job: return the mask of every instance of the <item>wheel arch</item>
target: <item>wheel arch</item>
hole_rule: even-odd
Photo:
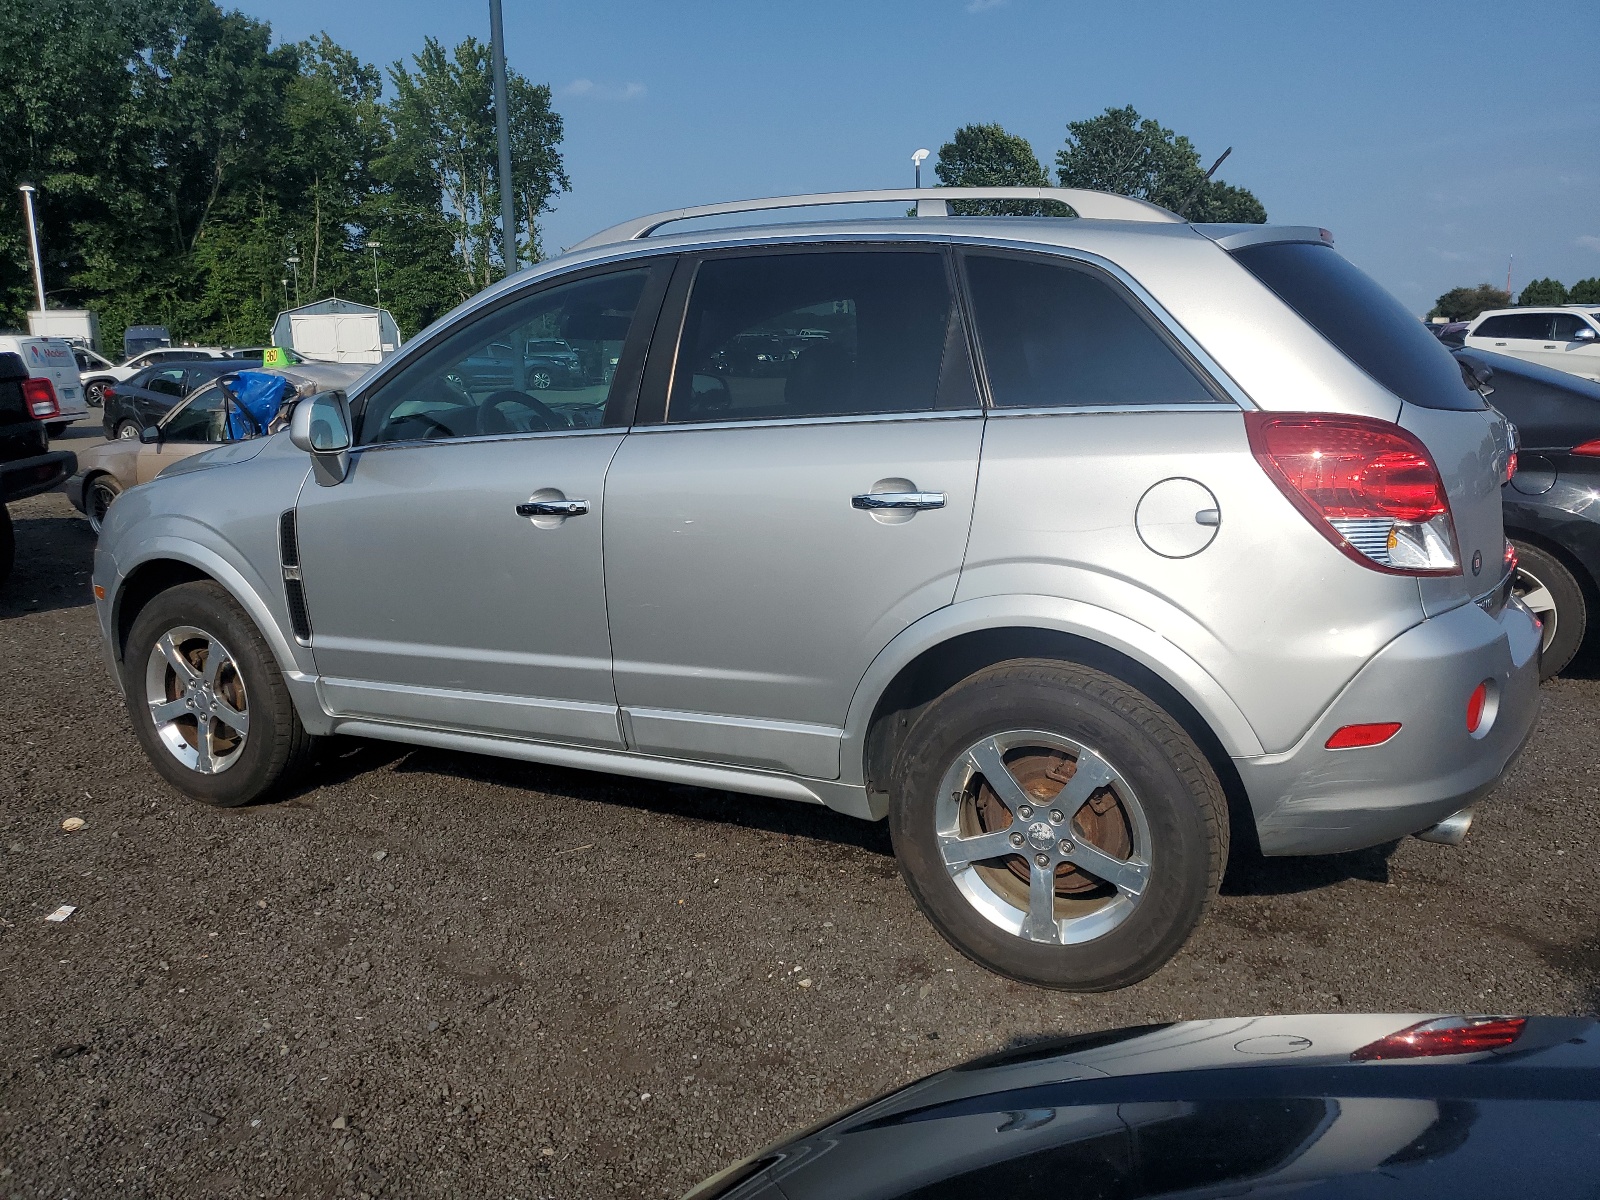
[[[1045,658],[1076,662],[1100,670],[1138,688],[1172,715],[1206,755],[1227,795],[1234,829],[1246,846],[1253,841],[1254,817],[1232,757],[1264,753],[1246,717],[1216,681],[1176,646],[1124,616],[1075,602],[1027,597],[1000,599],[1027,603],[996,603],[997,597],[950,607],[908,628],[878,656],[865,676],[852,703],[843,741],[842,781],[864,783],[874,816],[886,810],[888,772],[904,735],[927,704],[959,681],[995,663],[1020,658]]]

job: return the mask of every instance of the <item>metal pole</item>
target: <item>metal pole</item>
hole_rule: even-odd
[[[502,257],[505,274],[510,275],[518,269],[516,242],[516,226],[510,143],[508,90],[507,85],[501,0],[490,0],[491,45],[499,172],[498,176],[502,230]]]
[[[46,307],[46,295],[42,275],[41,259],[36,227],[33,200],[36,189],[32,184],[23,184],[18,187],[23,196],[29,237],[33,275],[39,310],[42,314]]]
[[[372,252],[374,267],[374,284],[376,300],[376,306],[381,308],[381,290],[379,281],[378,252],[382,244],[374,242],[369,242],[369,248]]]

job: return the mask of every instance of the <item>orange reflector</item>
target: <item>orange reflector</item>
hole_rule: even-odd
[[[102,600],[106,599],[106,593],[105,589],[102,585],[96,584],[93,587],[93,593],[96,598]]]
[[[1381,722],[1379,723],[1353,724],[1342,727],[1335,731],[1325,744],[1327,749],[1339,749],[1375,746],[1390,740],[1401,728],[1401,722]]]
[[[1471,694],[1467,703],[1466,712],[1466,723],[1469,733],[1476,733],[1482,721],[1487,698],[1487,680],[1477,686]]]

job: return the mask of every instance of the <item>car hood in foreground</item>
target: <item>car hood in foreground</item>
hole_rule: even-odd
[[[1229,1019],[1137,1028],[1025,1046],[942,1072],[770,1148],[693,1190],[692,1200],[829,1200],[1001,1196],[1008,1200],[1307,1194],[1319,1197],[1590,1195],[1600,1167],[1600,1023],[1588,1018],[1476,1019],[1365,1015]]]

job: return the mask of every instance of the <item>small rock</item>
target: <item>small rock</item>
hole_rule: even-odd
[[[82,817],[72,816],[62,821],[61,826],[62,830],[68,832],[75,832],[86,828],[87,823]]]
[[[346,1115],[338,1115],[332,1122],[332,1128],[338,1130],[344,1130],[349,1127]]]
[[[385,849],[380,849],[373,852],[372,857],[374,861],[381,862],[385,860],[388,856],[388,851]]]
[[[200,1121],[208,1128],[215,1128],[220,1125],[222,1121],[221,1117],[211,1113],[203,1111],[198,1111],[197,1115]]]
[[[803,988],[810,988],[814,982],[810,978],[806,978],[799,981],[799,986]]]
[[[436,1020],[430,1020],[427,1024],[427,1032],[435,1032],[440,1028],[440,1023]]]
[[[266,909],[268,906],[266,899],[261,899],[256,902],[256,907],[259,909]]]
[[[834,928],[834,923],[830,921],[825,921],[822,926],[824,928]]]
[[[54,1060],[64,1061],[88,1052],[88,1047],[81,1044],[69,1044],[60,1046],[53,1050],[51,1056]]]
[[[540,1149],[540,1157],[547,1157],[554,1156],[555,1152],[553,1148],[545,1147]]]
[[[25,848],[23,843],[19,842],[12,842],[8,844],[8,851],[11,853],[23,853]]]

